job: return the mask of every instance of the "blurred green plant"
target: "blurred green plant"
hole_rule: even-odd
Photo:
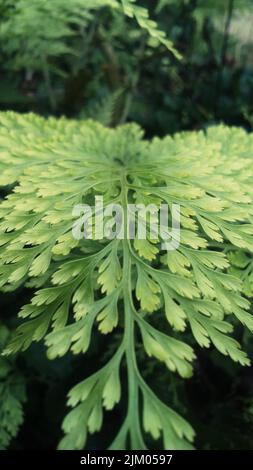
[[[24,419],[23,410],[23,404],[26,399],[26,386],[25,379],[18,370],[13,359],[7,359],[0,356],[0,450],[6,449],[9,445],[11,441],[17,434],[21,425],[22,425]],[[0,324],[0,352],[2,352],[9,338],[10,333],[6,327],[2,324]]]
[[[246,257],[253,253],[252,198],[252,169],[253,137],[240,129],[218,126],[203,132],[180,133],[174,137],[144,141],[142,131],[133,123],[110,130],[93,121],[77,121],[51,118],[47,120],[32,114],[25,116],[7,112],[0,116],[1,173],[0,186],[15,188],[0,205],[1,224],[0,255],[1,289],[6,292],[14,291],[24,285],[36,290],[31,302],[22,307],[18,317],[24,319],[4,349],[4,355],[14,354],[45,338],[49,359],[61,357],[70,351],[78,355],[85,354],[93,342],[93,331],[97,327],[101,335],[118,334],[113,351],[104,365],[72,388],[68,395],[68,405],[74,409],[64,418],[63,429],[66,435],[59,444],[60,449],[82,449],[86,444],[87,436],[101,430],[105,411],[113,410],[120,401],[123,393],[122,365],[127,375],[126,409],[109,448],[116,449],[147,449],[144,433],[149,434],[166,449],[190,449],[195,434],[190,425],[156,395],[144,379],[139,368],[136,345],[156,362],[161,362],[172,372],[177,372],[184,380],[192,376],[195,353],[183,334],[189,328],[193,338],[190,343],[207,349],[212,344],[220,353],[245,366],[251,363],[237,340],[231,337],[234,325],[241,324],[253,333],[253,317],[249,311],[251,303],[242,295],[243,285],[239,277],[228,273],[230,252],[241,253]],[[87,202],[102,194],[106,205],[120,203],[126,218],[127,204],[168,204],[171,223],[171,206],[175,201],[180,204],[181,218],[180,247],[165,254],[160,244],[165,242],[168,227],[164,227],[154,241],[149,230],[146,239],[127,240],[125,232],[123,240],[115,238],[109,241],[100,236],[91,240],[74,238],[72,230],[75,219],[72,207]],[[162,322],[155,321],[157,310]]]
[[[55,0],[51,1],[33,0],[0,0],[0,108],[35,112],[44,115],[65,115],[79,119],[93,118],[110,127],[133,120],[141,124],[147,136],[162,135],[188,129],[198,129],[222,121],[252,129],[253,104],[253,68],[251,23],[252,5],[251,0],[198,0],[124,1]],[[148,383],[166,403],[169,394],[171,407],[183,416],[187,414],[197,432],[197,448],[251,448],[250,403],[251,379],[240,368],[228,361],[224,361],[212,351],[210,355],[198,349],[196,378],[186,381],[168,373],[151,358],[148,365],[139,338],[137,344],[137,356]],[[59,404],[60,389],[56,400],[51,389],[57,389],[55,376],[66,391],[82,379],[83,361],[68,354],[59,361],[45,361],[43,347],[38,347],[21,355],[22,368],[29,370],[25,380],[30,388],[28,415],[18,442],[13,441],[12,446],[55,448],[59,435],[60,421],[64,414],[63,402]],[[252,297],[252,259],[242,251],[229,251],[229,245],[225,251],[231,265],[230,273],[242,281],[244,295]],[[100,366],[113,352],[119,339],[113,335],[109,344],[94,330],[90,363]],[[18,305],[27,303],[27,292],[22,288],[15,297],[11,293],[9,300],[1,298],[4,323],[12,330],[17,323],[16,316]],[[252,356],[252,337],[235,324],[235,337]],[[114,436],[105,421],[105,431],[98,438],[89,438],[89,442],[94,448],[108,445],[107,437],[112,440]],[[159,312],[156,327],[167,326]],[[16,417],[20,417],[21,401],[13,390],[9,389],[10,396],[15,395],[20,404]],[[45,431],[48,419],[55,421],[50,433]],[[111,413],[114,427],[118,424],[118,413]],[[12,148],[19,154],[22,145],[22,139]],[[185,341],[192,346],[192,337],[185,332]],[[85,375],[90,375],[94,371],[86,364]],[[18,369],[14,361],[11,366],[14,376]],[[216,388],[212,386],[210,376],[215,378]],[[237,140],[232,151],[237,152]],[[104,341],[108,352],[104,355]],[[14,164],[7,158],[6,165]],[[40,402],[35,403],[39,392]],[[119,405],[121,415],[125,412]],[[246,432],[240,432],[240,425]],[[234,395],[229,394],[232,387]]]

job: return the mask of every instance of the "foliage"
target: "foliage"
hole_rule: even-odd
[[[76,50],[68,45],[68,38],[74,36],[80,36],[85,38],[85,29],[87,25],[93,18],[93,10],[108,6],[120,11],[122,10],[130,18],[135,17],[140,27],[148,31],[152,38],[163,44],[176,55],[178,55],[171,42],[166,39],[166,34],[158,30],[155,22],[149,19],[148,10],[135,4],[135,0],[84,0],[73,0],[70,2],[66,0],[53,0],[49,2],[42,0],[33,0],[28,9],[26,0],[17,0],[19,1],[8,2],[8,8],[5,15],[5,19],[1,26],[1,32],[0,36],[5,45],[5,50],[14,56],[14,67],[18,69],[22,67],[32,68],[36,70],[40,70],[49,67],[51,58],[59,58],[67,54],[76,54]]]
[[[128,447],[142,449],[146,447],[141,427],[155,439],[162,437],[165,449],[187,449],[194,436],[192,428],[151,390],[140,371],[135,347],[137,338],[148,356],[164,363],[167,368],[185,378],[190,377],[195,354],[185,335],[186,327],[190,329],[196,343],[205,348],[213,344],[218,351],[242,365],[249,365],[249,360],[237,341],[230,336],[236,321],[253,330],[252,316],[248,311],[250,304],[241,294],[242,287],[239,278],[227,272],[230,263],[225,251],[252,253],[252,136],[239,129],[220,126],[208,129],[207,133],[184,133],[149,142],[142,139],[142,131],[133,123],[111,131],[92,121],[45,120],[32,114],[25,116],[8,113],[1,115],[1,186],[15,185],[13,190],[1,204],[1,286],[6,291],[14,290],[24,284],[37,290],[30,303],[22,307],[19,316],[24,320],[5,349],[6,355],[27,349],[32,341],[40,341],[44,336],[50,359],[63,356],[70,350],[75,354],[84,354],[90,346],[93,329],[98,329],[102,335],[112,334],[113,348],[106,363],[69,392],[69,404],[73,409],[64,420],[63,426],[66,436],[60,443],[59,449],[82,449],[88,434],[101,430],[104,410],[112,410],[120,400],[124,384],[121,379],[122,367],[126,368],[128,380],[128,404],[125,417],[110,448]],[[150,239],[131,242],[126,240],[74,240],[71,229],[75,219],[72,212],[73,205],[94,201],[95,196],[103,194],[106,204],[120,202],[126,212],[126,204],[134,201],[145,205],[176,202],[181,204],[181,244],[179,250],[164,254],[159,247],[165,236],[161,233],[156,242]],[[165,328],[158,327],[166,317]],[[140,395],[144,401],[141,408]]]
[[[165,134],[182,130],[195,128],[221,121],[234,125],[251,126],[252,80],[252,67],[250,17],[251,1],[233,2],[233,15],[226,35],[224,26],[227,19],[228,2],[166,0],[160,6],[155,2],[125,2],[125,12],[137,19],[141,25],[123,13],[123,4],[117,0],[91,2],[80,0],[46,2],[42,0],[33,0],[28,7],[25,1],[1,0],[0,40],[2,49],[0,99],[1,108],[45,114],[51,113],[67,115],[72,117],[87,116],[97,119],[97,115],[107,115],[107,103],[111,104],[117,91],[116,110],[108,124],[113,125],[124,122],[128,119],[139,122],[150,135]],[[172,44],[184,59],[178,62],[159,40],[164,41],[173,53]],[[147,4],[151,15],[158,27],[147,18]],[[165,31],[166,38],[159,31]],[[39,33],[43,27],[43,36]]]
[[[0,358],[0,394],[1,398],[0,407],[0,449],[3,450],[7,448],[12,438],[16,436],[23,421],[23,403],[26,397],[25,390],[25,383],[24,378],[16,369],[14,364],[6,358]],[[2,351],[8,339],[9,333],[6,327],[0,324],[0,350]]]
[[[44,120],[30,114],[24,117],[9,113],[1,116],[0,173],[1,196],[11,195],[9,208],[6,212],[7,223],[14,224],[18,221],[7,214],[14,202],[13,195],[26,202],[14,209],[16,215],[28,208],[27,221],[38,209],[38,219],[51,209],[46,206],[32,207],[32,201],[46,202],[49,182],[54,183],[54,175],[45,177],[47,161],[55,173],[61,159],[79,163],[83,150],[80,142],[84,140],[96,154],[105,144],[96,140],[100,132],[113,148],[108,153],[116,158],[115,151],[124,139],[140,149],[142,160],[152,147],[157,153],[177,148],[178,155],[185,159],[186,150],[192,149],[187,161],[199,160],[198,181],[203,168],[215,175],[217,183],[215,194],[219,199],[224,177],[231,180],[230,195],[237,193],[236,179],[242,192],[250,193],[252,169],[252,137],[239,129],[211,125],[222,123],[253,129],[253,109],[252,0],[124,0],[29,0],[0,0],[0,110],[31,111],[44,116],[67,116],[74,119]],[[135,345],[136,359],[141,377],[159,400],[189,420],[196,431],[195,446],[199,449],[252,449],[252,369],[221,355],[211,342],[209,349],[199,346],[193,336],[188,317],[191,301],[183,296],[185,319],[176,300],[177,318],[167,317],[162,293],[159,279],[150,285],[154,313],[144,311],[147,298],[141,298],[135,257],[132,268],[133,304],[139,316],[154,329],[194,348],[194,375],[186,380],[171,371],[173,364],[158,360],[159,351],[153,356],[142,325],[135,320]],[[69,389],[104,367],[114,356],[124,336],[124,299],[121,293],[118,300],[118,323],[111,333],[104,334],[100,331],[107,318],[93,322],[90,345],[85,354],[74,354],[70,349],[62,356],[48,361],[43,341],[33,342],[27,350],[1,359],[0,369],[10,371],[0,382],[0,403],[4,405],[14,401],[16,412],[11,417],[11,432],[3,425],[9,417],[5,408],[3,421],[0,409],[0,444],[16,449],[55,449],[61,437],[60,424],[66,412],[65,397]],[[224,256],[224,267],[209,265],[207,280],[203,286],[203,268],[200,276],[195,266],[185,264],[185,254],[174,259],[159,252],[160,245],[135,243],[132,249],[138,259],[159,271],[164,270],[201,286],[208,298],[212,273],[222,273],[232,277],[244,296],[251,300],[253,289],[253,272],[251,251],[235,245],[234,230],[242,224],[246,228],[244,220],[226,220],[221,223],[232,227],[232,244],[223,234],[223,242],[208,239],[208,248],[186,247],[188,255],[206,251]],[[12,331],[21,324],[16,312],[28,303],[38,289],[52,288],[52,279],[59,267],[80,254],[80,246],[73,247],[67,255],[49,253],[48,241],[39,240],[38,245],[19,246],[18,251],[37,259],[35,269],[46,269],[45,274],[36,276],[32,270],[15,285],[5,284],[0,295],[2,332]],[[128,414],[127,363],[124,353],[120,365],[121,398],[110,413],[103,407],[103,427],[99,433],[87,433],[87,448],[106,448],[114,439],[120,426]],[[128,131],[123,126],[112,132],[94,123],[82,121],[88,117],[114,128],[128,121],[138,122],[148,138],[170,134],[184,130],[206,129],[207,142],[201,132],[177,135],[172,142],[168,137],[155,143],[135,139],[139,131],[129,128],[129,137],[123,137]],[[252,335],[234,316],[226,311],[223,319],[234,328],[233,337],[237,345],[235,351],[247,361],[238,344],[252,357]],[[104,271],[98,274],[98,267],[93,272],[105,282],[109,267],[107,263],[114,261],[115,274],[110,280],[110,289],[116,289],[123,263],[123,248],[120,242],[117,249],[118,263],[112,255],[101,261]],[[39,179],[31,188],[46,184],[41,196],[15,193],[21,178],[33,179],[35,171]],[[79,325],[79,301],[74,304],[69,303],[67,329],[72,325]],[[11,253],[5,244],[2,261],[5,271],[25,264],[25,258],[16,258],[14,263],[3,263]],[[111,295],[92,278],[95,302]],[[94,255],[106,246],[101,242],[88,244],[81,256]],[[46,336],[47,350],[56,354],[58,346],[50,328]],[[149,432],[143,436],[147,447],[162,448],[162,439],[155,440]],[[53,243],[53,229],[65,222],[64,209],[57,207],[64,219],[48,220]],[[25,408],[25,419],[18,437],[13,439],[21,425],[24,387],[29,395]],[[184,229],[203,237],[205,222]],[[190,375],[190,361],[176,357],[181,375],[187,375],[182,366],[186,361]],[[143,435],[143,395],[139,392],[141,431]],[[66,188],[74,176],[69,168],[61,169],[61,177],[69,176]],[[250,309],[239,318],[251,325]],[[27,228],[19,219],[17,227],[21,236]],[[245,199],[246,216],[252,224],[251,210]],[[153,167],[145,184],[154,187],[155,179],[150,180]],[[135,188],[128,188],[131,199],[140,183],[139,178]],[[191,205],[200,200],[192,194],[187,203]],[[210,165],[221,153],[220,165]],[[210,175],[205,173],[202,181],[206,185]],[[218,302],[213,314],[221,315]],[[240,202],[230,201],[234,211]],[[97,191],[90,189],[88,198],[92,198]],[[118,183],[107,196],[109,202]],[[69,244],[67,240],[61,243],[61,250]],[[184,184],[179,198],[185,198]],[[32,319],[27,316],[21,329]],[[145,193],[145,202],[154,196]],[[197,216],[186,213],[188,218],[195,220]],[[236,307],[229,290],[229,301]],[[100,193],[106,188],[95,187]],[[88,303],[92,293],[87,292]],[[44,167],[43,174],[37,169]]]

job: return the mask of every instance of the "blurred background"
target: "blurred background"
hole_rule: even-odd
[[[128,19],[117,10],[108,8],[98,8],[100,2],[96,0],[30,0],[0,0],[0,106],[2,110],[11,109],[24,112],[33,111],[42,114],[66,115],[73,118],[95,117],[109,125],[114,125],[127,120],[135,120],[145,128],[148,135],[171,133],[185,129],[195,129],[211,123],[221,121],[250,128],[252,124],[253,88],[253,0],[139,0],[139,4],[148,7],[151,17],[155,19],[184,57],[181,61],[176,60],[163,46],[155,46],[134,20]]]
[[[250,132],[253,125],[253,0],[138,0],[139,5],[144,5],[183,57],[179,60],[163,46],[156,43],[139,27],[134,19],[126,18],[119,10],[106,7],[100,8],[101,0],[0,0],[0,111],[10,110],[81,119],[93,118],[111,127],[130,121],[136,121],[143,127],[148,138],[186,130],[196,130],[220,122],[243,127]],[[0,448],[25,449],[55,449],[61,435],[60,424],[66,412],[65,399],[68,390],[89,368],[89,362],[100,362],[104,345],[95,341],[84,365],[83,359],[70,357],[48,362],[43,345],[34,345],[29,351],[10,361],[0,359]],[[199,350],[194,378],[186,382],[167,373],[156,364],[154,386],[163,398],[190,420],[197,433],[196,445],[197,449],[252,449],[253,413],[253,379],[252,368],[243,369],[215,352]],[[10,330],[15,327],[17,311],[30,297],[30,292],[24,289],[16,293],[0,296],[1,319],[0,332],[0,347],[5,342]],[[105,448],[120,410],[113,414],[99,439],[94,435],[89,442],[90,448]],[[253,351],[252,339],[239,327],[235,334],[251,356]],[[13,427],[9,433],[3,427],[7,407],[13,411]],[[20,432],[15,432],[22,422]]]

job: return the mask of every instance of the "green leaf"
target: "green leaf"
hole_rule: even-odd
[[[233,325],[239,322],[253,332],[253,324],[246,295],[251,296],[253,287],[252,172],[253,151],[252,136],[238,129],[216,126],[204,132],[189,132],[150,141],[143,139],[143,132],[133,123],[113,129],[106,128],[96,122],[49,118],[45,119],[32,114],[0,113],[1,181],[8,195],[0,203],[0,286],[3,291],[13,291],[24,285],[35,290],[31,302],[21,308],[19,315],[20,324],[3,347],[6,356],[28,348],[33,341],[45,340],[49,358],[62,357],[67,352],[84,356],[93,342],[93,331],[96,330],[96,340],[106,347],[103,366],[70,391],[68,405],[72,408],[63,422],[64,437],[59,445],[59,449],[84,449],[88,434],[101,431],[105,412],[119,406],[121,396],[126,397],[128,404],[120,421],[110,448],[146,449],[146,432],[155,440],[161,437],[165,449],[191,449],[194,435],[191,425],[169,408],[170,396],[164,404],[146,383],[139,369],[139,359],[145,350],[148,357],[143,363],[143,371],[152,370],[157,361],[162,362],[172,373],[177,372],[184,378],[191,377],[194,352],[187,342],[197,343],[202,347],[213,346],[221,353],[242,365],[249,365],[249,359],[233,335]],[[120,204],[124,215],[124,229],[127,224],[128,204],[158,205],[167,204],[169,225],[153,240],[148,233],[147,240],[120,238],[111,240],[97,236],[94,223],[89,238],[74,239],[72,231],[73,225],[80,222],[73,214],[73,208],[81,203],[93,206],[97,196],[103,196],[105,208],[116,202]],[[180,205],[180,243],[177,250],[164,252],[163,241],[170,232],[173,202]],[[9,358],[3,357],[0,367],[3,382],[9,373]],[[129,15],[138,6],[128,0],[125,4]],[[117,2],[111,2],[116,10],[121,5]],[[147,17],[142,16],[144,29]]]

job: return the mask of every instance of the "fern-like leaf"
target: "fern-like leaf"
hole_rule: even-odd
[[[8,359],[0,357],[0,398],[1,396],[0,405],[0,450],[5,450],[9,445],[12,439],[16,436],[23,421],[23,404],[26,398],[25,382],[23,377],[17,370],[14,363]],[[7,328],[0,324],[0,351],[2,351],[8,339],[9,333]]]
[[[137,334],[147,356],[163,363],[166,368],[186,378],[191,375],[195,353],[185,340],[184,331],[189,328],[200,347],[214,346],[223,354],[243,365],[249,365],[249,359],[238,343],[231,335],[234,321],[238,321],[252,330],[252,318],[249,312],[249,302],[242,294],[243,285],[240,279],[229,271],[231,250],[247,255],[253,252],[252,199],[252,167],[253,137],[238,129],[218,126],[203,132],[182,133],[175,136],[145,141],[138,126],[131,124],[112,130],[92,121],[71,121],[51,118],[47,120],[31,114],[2,113],[0,119],[0,151],[1,185],[14,188],[0,205],[1,224],[0,253],[1,286],[3,290],[13,290],[24,284],[38,288],[30,303],[21,309],[20,316],[23,320],[5,350],[5,355],[29,348],[32,341],[46,340],[49,358],[65,355],[69,349],[74,354],[84,354],[90,346],[93,330],[97,328],[101,334],[117,334],[117,343],[103,367],[70,390],[68,404],[72,409],[63,422],[65,436],[59,445],[59,449],[83,449],[88,434],[101,430],[104,410],[112,410],[122,398],[121,370],[125,368],[128,379],[128,408],[111,448],[146,449],[145,433],[150,433],[154,440],[162,437],[165,449],[190,449],[194,434],[190,425],[157,397],[144,380],[136,351]],[[136,203],[181,204],[181,241],[178,250],[165,253],[162,249],[163,235],[154,240],[148,234],[147,240],[105,239],[99,235],[95,240],[73,238],[72,229],[76,219],[72,209],[76,204],[89,203],[102,194],[107,204],[119,202],[126,216],[128,203]],[[163,315],[167,322],[167,330],[157,329],[155,319]]]

